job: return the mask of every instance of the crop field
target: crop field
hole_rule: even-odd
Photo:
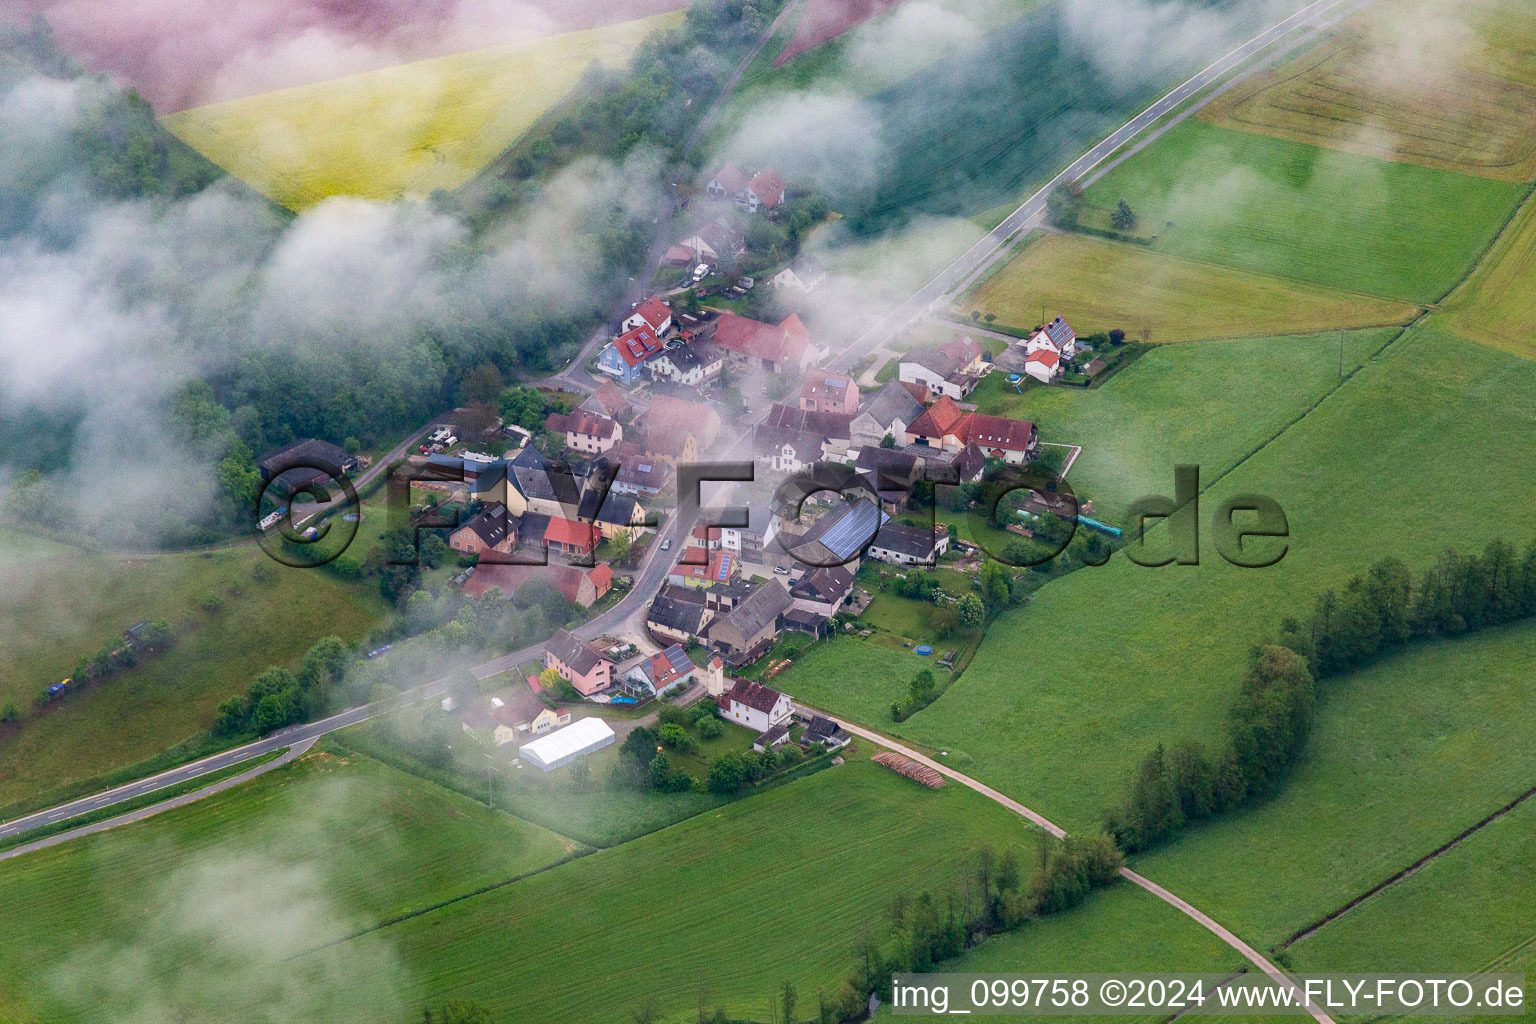
[[[970,667],[937,702],[902,725],[903,735],[951,752],[951,762],[1074,830],[1097,827],[1138,758],[1155,744],[1219,728],[1238,686],[1250,645],[1275,632],[1282,616],[1306,613],[1323,587],[1337,586],[1385,554],[1421,567],[1451,542],[1471,551],[1499,533],[1523,545],[1529,538],[1529,482],[1536,474],[1536,365],[1430,330],[1415,329],[1367,364],[1352,379],[1201,496],[1201,563],[1197,566],[1141,567],[1120,556],[1101,568],[1080,570],[1039,589],[1029,605],[999,617]],[[1287,515],[1290,535],[1284,559],[1268,569],[1241,569],[1224,562],[1212,548],[1210,517],[1225,497],[1257,492],[1278,501]],[[1441,500],[1470,488],[1476,501]]]
[[[1042,305],[1049,311],[1064,311],[1080,335],[1123,329],[1130,338],[1140,338],[1144,329],[1155,342],[1174,342],[1332,328],[1350,328],[1408,323],[1418,310],[1412,305],[1237,270],[1151,251],[1140,246],[1078,235],[1050,234],[1036,241],[959,303],[960,313],[993,314],[1000,323],[1024,330],[1038,324]]]
[[[1063,914],[1037,919],[1020,931],[998,935],[943,966],[945,973],[1043,974],[1050,972],[1217,973],[1233,970],[1244,963],[1241,956],[1192,919],[1131,883],[1122,881],[1093,894],[1085,904]],[[954,1017],[895,1015],[887,1003],[874,1016],[873,1021],[935,1021]],[[1164,1014],[1156,1017],[1074,1018],[1079,1021],[1116,1020],[1123,1022],[1166,1019]],[[1012,1020],[1046,1019],[1021,1016]]]
[[[1507,181],[1528,181],[1536,176],[1536,124],[1528,114],[1536,105],[1536,76],[1532,75],[1528,56],[1536,46],[1536,22],[1524,0],[1479,0],[1450,7],[1425,0],[1401,0],[1371,6],[1340,25],[1326,42],[1271,71],[1254,76],[1201,111],[1200,117],[1210,122],[1290,140]],[[1404,25],[1419,24],[1436,42],[1427,45],[1405,37]]]
[[[0,608],[0,704],[13,701],[28,718],[0,747],[0,806],[149,757],[209,727],[217,703],[244,689],[257,674],[272,664],[294,665],[316,639],[333,634],[350,641],[363,634],[383,611],[375,594],[327,574],[286,568],[249,545],[201,554],[118,555],[97,553],[0,531],[0,544],[22,550],[48,569],[18,574],[27,586]],[[80,655],[93,655],[138,620],[170,619],[177,637],[171,648],[45,708],[32,710],[34,699],[48,686],[71,674]],[[201,604],[207,594],[217,594],[222,604],[211,614]]]
[[[1268,947],[1280,943],[1404,869],[1531,788],[1536,781],[1536,724],[1526,711],[1536,697],[1536,626],[1525,623],[1490,632],[1416,646],[1357,672],[1322,682],[1315,723],[1302,757],[1277,794],[1259,806],[1185,832],[1175,844],[1137,859],[1135,866],[1245,936]],[[1349,970],[1390,939],[1394,925],[1348,923],[1372,905],[1370,901],[1341,918],[1363,953],[1346,964],[1312,960],[1317,970]],[[1527,937],[1536,933],[1536,920],[1527,914]],[[1448,929],[1472,937],[1478,929]],[[1386,970],[1399,965],[1380,963],[1369,968]],[[1442,930],[1420,927],[1419,937]],[[1482,964],[1461,962],[1468,971]]]
[[[174,134],[281,205],[298,210],[337,194],[385,200],[458,187],[484,167],[576,85],[592,61],[618,67],[649,33],[679,23],[678,11],[564,34],[545,39],[444,56],[324,82],[228,101],[165,116],[161,122]]]
[[[404,912],[545,867],[581,849],[566,838],[484,807],[360,756],[315,754],[216,797],[146,820],[0,864],[0,901],[13,910],[0,937],[0,1006],[7,997],[28,1007],[27,1019],[231,1019],[253,1004],[282,1009],[295,1019],[370,1020],[411,1019],[420,1008],[403,1009],[392,991],[336,984],[354,971],[400,969],[387,947],[364,939],[310,954],[296,965],[285,959]]]
[[[1140,217],[1141,231],[1158,235],[1152,250],[1390,299],[1435,302],[1460,281],[1526,191],[1519,185],[1408,164],[1384,161],[1189,120],[1087,189],[1088,200],[1098,208],[1112,207],[1123,197]]]
[[[451,997],[484,1003],[495,1018],[565,1024],[578,1000],[587,1021],[620,1020],[654,992],[663,1015],[693,1010],[701,978],[708,983],[708,1005],[725,1005],[737,1017],[759,1012],[770,988],[788,979],[812,1002],[817,985],[835,985],[850,968],[861,928],[881,918],[896,892],[941,891],[970,864],[969,854],[983,844],[1014,845],[1022,857],[1034,853],[1035,841],[1018,817],[962,787],[927,790],[865,761],[858,759],[631,842],[375,932],[358,944],[388,953],[336,982],[337,992],[371,992],[393,985],[412,1008]],[[349,941],[329,952],[353,962]],[[570,971],[570,964],[602,964],[602,971]],[[293,964],[300,972],[311,968],[308,955]]]
[[[1445,326],[1463,337],[1528,358],[1536,358],[1536,204],[1528,201],[1497,242],[1486,259],[1470,277],[1443,305]]]
[[[1425,971],[1448,970],[1531,972],[1536,966],[1536,802],[1527,802],[1411,875],[1292,946],[1289,958],[1302,969],[1318,971]]]
[[[932,668],[943,680],[948,674],[931,663],[938,657],[922,658],[912,653],[895,650],[859,638],[833,638],[811,646],[798,655],[793,665],[769,681],[771,685],[816,708],[886,733],[893,725],[890,713],[891,704],[905,697],[912,679],[924,668]]]
[[[1045,440],[1084,446],[1066,478],[1076,491],[1095,501],[1095,518],[1122,527],[1129,503],[1148,494],[1171,494],[1175,464],[1199,464],[1203,482],[1209,483],[1313,406],[1339,382],[1339,333],[1204,342],[1156,347],[1098,387],[1086,390],[1035,386],[1018,394],[995,372],[970,397],[982,412],[1036,421]],[[1399,332],[1394,328],[1344,333],[1344,372],[1351,373]]]

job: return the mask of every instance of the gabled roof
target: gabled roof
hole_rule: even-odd
[[[779,700],[783,696],[781,692],[748,680],[738,679],[726,697],[728,701],[746,706],[764,713],[771,713]]]
[[[680,454],[686,437],[690,434],[695,437],[701,450],[713,445],[720,427],[719,415],[709,406],[668,395],[657,395],[645,415],[648,450]]]
[[[1033,422],[975,413],[971,413],[964,422],[962,436],[963,441],[975,444],[985,451],[996,449],[1015,451],[1027,451],[1037,435]]]
[[[615,418],[628,407],[628,403],[622,392],[612,380],[608,378],[587,399],[582,402],[581,407]]]
[[[499,502],[492,502],[483,507],[479,513],[461,525],[459,529],[470,529],[487,545],[493,547],[507,538],[509,530],[509,516],[507,507]]]
[[[782,455],[787,448],[796,461],[802,463],[813,463],[820,460],[827,437],[823,434],[760,423],[753,431],[753,453],[766,459]]]
[[[776,578],[759,586],[717,622],[726,622],[744,637],[751,637],[777,620],[778,616],[792,606],[792,597]]]
[[[632,522],[637,502],[634,496],[620,493],[610,489],[603,501],[602,505],[595,518],[597,522],[618,526],[630,526]]]
[[[966,418],[966,414],[950,396],[943,395],[914,420],[908,423],[907,432],[915,435],[927,437],[942,437],[957,431]]]
[[[889,521],[889,516],[868,498],[860,497],[856,501],[819,518],[792,547],[792,552],[805,551],[804,561],[813,566],[847,562],[862,550],[881,525]],[[820,551],[807,546],[820,545]],[[823,551],[831,556],[824,558]]]
[[[1043,333],[1052,345],[1059,351],[1068,343],[1075,341],[1076,336],[1073,330],[1062,317],[1058,316],[1040,330],[1031,335],[1030,340],[1034,340],[1039,334]]]
[[[627,366],[636,367],[662,349],[662,343],[653,329],[648,326],[641,326],[632,329],[618,336],[612,343],[617,353]]]
[[[845,374],[826,372],[808,373],[800,391],[800,398],[819,401],[828,400],[845,402],[850,388],[856,387],[851,377]]]
[[[511,480],[522,494],[531,499],[555,501],[563,505],[578,506],[581,496],[581,488],[569,466],[549,462],[530,445],[511,462],[512,476]]]
[[[653,332],[661,331],[662,327],[671,317],[671,310],[664,300],[653,294],[636,305],[625,319],[638,315],[650,326]]]
[[[908,425],[923,412],[923,407],[904,384],[898,381],[888,381],[866,402],[862,402],[855,420],[868,416],[881,428],[889,430],[897,420]]]
[[[791,596],[819,602],[839,601],[853,589],[854,575],[844,566],[820,568],[806,575],[791,588]]]
[[[965,366],[980,356],[981,352],[979,344],[969,336],[959,336],[939,348],[956,360],[958,366]]]
[[[569,432],[605,440],[614,436],[620,429],[616,421],[606,416],[600,415],[591,411],[578,408],[570,414],[555,413],[546,418],[545,428],[560,433]]]
[[[706,613],[704,593],[698,589],[668,584],[662,587],[651,604],[646,620],[651,625],[696,635],[701,632]]]
[[[799,360],[804,353],[809,336],[799,318],[792,315],[777,325],[765,323],[730,313],[723,313],[716,322],[714,341],[721,348],[744,356],[777,362],[787,360]]]
[[[758,199],[763,206],[771,208],[778,205],[782,201],[786,186],[781,177],[770,168],[764,168],[754,175],[746,186]]]
[[[631,451],[627,446],[620,454],[620,466],[614,481],[646,489],[660,490],[664,488],[671,472],[671,468],[667,463],[654,459],[646,458],[637,444]]]
[[[546,644],[546,651],[580,675],[586,675],[606,660],[590,645],[562,627],[557,630]]]
[[[942,377],[956,372],[963,364],[955,355],[939,347],[923,346],[912,348],[898,358],[901,364],[916,364],[925,368]]]
[[[718,350],[707,341],[699,340],[692,343],[665,349],[651,358],[652,362],[665,358],[674,366],[679,374],[685,374],[694,369],[701,369],[717,361],[720,357]]]
[[[596,527],[586,523],[582,523],[560,517],[552,517],[544,533],[544,540],[572,547],[583,548],[594,546],[600,538]]]
[[[825,742],[829,740],[839,740],[843,737],[848,735],[836,721],[821,715],[813,715],[805,730],[804,737],[808,740],[814,742]]]
[[[715,184],[726,191],[733,194],[741,192],[748,185],[748,177],[739,166],[733,163],[726,163],[711,176],[710,183]]]
[[[1060,362],[1060,356],[1058,352],[1049,348],[1041,348],[1027,355],[1026,363],[1039,363],[1054,368]]]
[[[775,404],[763,421],[764,425],[792,430],[818,434],[830,439],[849,439],[851,435],[850,425],[855,416],[851,414],[829,412],[818,410],[805,410],[782,404]]]
[[[936,531],[908,526],[896,523],[886,523],[877,534],[871,546],[892,551],[918,559],[926,559],[934,552],[938,539]]]
[[[673,644],[640,664],[638,668],[654,691],[659,691],[680,678],[693,672],[696,668],[680,644]]]

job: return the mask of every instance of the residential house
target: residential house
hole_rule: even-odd
[[[733,609],[715,618],[709,625],[708,636],[710,646],[722,651],[732,664],[743,664],[764,653],[778,634],[780,616],[792,606],[792,597],[776,578],[761,584]]]
[[[902,444],[907,425],[922,414],[923,406],[901,381],[888,381],[867,401],[862,403],[850,423],[850,442],[853,447],[881,445],[885,436],[890,434],[897,444]]]
[[[814,434],[824,439],[823,452],[826,458],[844,462],[849,457],[851,445],[851,414],[828,411],[811,411],[777,403],[761,422],[762,426],[808,434]]]
[[[704,593],[699,589],[682,586],[664,585],[653,600],[646,617],[646,626],[654,634],[665,638],[687,643],[703,635],[713,613],[707,608]]]
[[[802,385],[799,397],[799,408],[804,411],[852,415],[857,414],[860,398],[859,389],[850,376],[836,373],[818,373],[809,375]]]
[[[725,694],[719,708],[723,718],[746,726],[760,733],[765,733],[777,726],[788,724],[792,714],[791,700],[786,694],[754,682],[738,679],[729,692]]]
[[[464,595],[479,600],[494,588],[509,599],[521,585],[531,581],[545,581],[568,600],[582,607],[589,607],[608,593],[612,586],[614,575],[612,568],[605,562],[590,568],[553,563],[548,565],[489,562],[482,559],[462,586]]]
[[[947,552],[949,539],[947,533],[940,533],[933,529],[911,527],[895,523],[887,523],[880,529],[866,551],[868,557],[888,563],[900,565],[933,565],[939,555]]]
[[[753,175],[742,192],[736,199],[737,205],[749,213],[775,210],[783,201],[786,190],[785,184],[780,175],[770,168],[764,168]]]
[[[546,645],[544,659],[545,668],[552,668],[569,681],[585,697],[607,690],[612,681],[613,662],[603,657],[594,647],[563,628],[555,632]]]
[[[696,667],[680,644],[673,644],[662,651],[633,667],[620,682],[620,686],[630,695],[641,698],[662,696],[689,683],[694,677]]]
[[[616,420],[588,411],[579,409],[569,414],[553,413],[545,421],[546,429],[564,435],[566,447],[574,451],[591,454],[606,453],[622,440],[623,431],[621,426]]]
[[[1062,317],[1058,316],[1032,334],[1022,343],[1027,355],[1044,350],[1052,351],[1065,360],[1074,359],[1076,352],[1076,333]]]
[[[673,466],[663,460],[647,457],[640,445],[625,443],[619,447],[619,466],[611,487],[613,491],[648,498],[656,497],[672,485]]]
[[[647,327],[656,337],[664,337],[672,325],[672,313],[667,303],[657,295],[651,295],[631,308],[620,324],[621,334],[640,327]]]
[[[765,463],[775,472],[794,473],[821,460],[824,456],[827,439],[823,434],[774,426],[764,423],[754,428],[753,447],[755,460]]]
[[[899,381],[921,384],[937,395],[947,395],[957,400],[966,397],[979,381],[983,363],[980,347],[971,337],[957,338],[942,346],[913,348],[900,357],[898,377]]]
[[[809,292],[826,280],[827,272],[820,261],[811,256],[801,256],[769,279],[770,286],[780,289],[786,288],[802,292]]]
[[[483,500],[501,500],[515,515],[524,516],[530,512],[552,517],[577,518],[583,490],[583,482],[578,480],[570,466],[562,462],[551,462],[530,445],[505,465],[504,479],[499,491],[493,489]],[[522,535],[530,536],[531,532],[525,523]],[[477,481],[476,494],[482,493]]]
[[[733,163],[726,163],[715,172],[705,186],[705,194],[714,200],[734,200],[746,187],[749,177],[739,166]]]
[[[629,407],[628,399],[612,380],[604,380],[577,408],[614,419],[627,418]]]
[[[1043,383],[1050,383],[1060,377],[1064,371],[1060,354],[1050,348],[1043,348],[1026,354],[1023,373]]]
[[[652,378],[690,387],[697,387],[721,374],[724,364],[724,352],[706,340],[700,339],[690,343],[671,342],[662,351],[651,357],[647,365]]]
[[[707,558],[696,561],[679,561],[668,575],[669,584],[697,588],[708,588],[720,584],[728,583],[739,572],[739,561],[733,552],[717,550],[708,554]]]
[[[598,370],[623,383],[633,383],[641,378],[646,362],[664,346],[660,338],[649,326],[640,326],[626,331],[605,346],[599,355]]]
[[[731,313],[724,313],[713,323],[713,340],[716,346],[743,363],[777,373],[792,369],[803,369],[819,361],[824,354],[812,344],[808,332],[797,316],[792,314],[776,325],[765,323]]]
[[[795,608],[829,618],[838,613],[853,591],[855,575],[843,566],[816,568],[804,576],[790,588],[790,592]]]
[[[516,544],[516,520],[509,515],[507,507],[498,501],[483,505],[482,510],[449,534],[449,545],[453,550],[467,554],[479,554],[486,551],[510,552]]]
[[[851,742],[852,737],[838,722],[824,716],[813,714],[802,736],[802,742],[808,744],[819,744],[830,750],[841,749]]]
[[[647,513],[633,494],[626,494],[610,488],[592,521],[605,540],[612,540],[623,534],[633,538],[642,532],[647,520]]]
[[[732,265],[746,254],[745,233],[728,217],[722,216],[711,221],[683,240],[678,245],[695,250],[701,263]]]
[[[544,705],[527,689],[519,687],[505,700],[494,698],[483,702],[479,701],[464,710],[461,717],[461,727],[466,732],[489,730],[496,745],[500,746],[515,741],[526,741],[529,737],[543,734],[570,723],[572,713],[566,708],[552,709]]]
[[[721,426],[718,414],[710,406],[660,394],[654,399],[643,420],[645,433],[642,445],[645,456],[660,459],[673,465],[692,462],[711,448],[717,439]]]
[[[974,443],[985,456],[999,458],[1011,464],[1019,464],[1029,461],[1038,451],[1038,429],[1032,422],[963,411],[949,395],[943,395],[906,428],[907,439],[911,445],[951,451],[958,451]]]
[[[551,551],[570,556],[586,557],[591,555],[602,538],[601,531],[592,524],[559,517],[551,517],[543,536]]]

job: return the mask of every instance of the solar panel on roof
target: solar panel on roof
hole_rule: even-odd
[[[862,499],[820,538],[821,543],[838,558],[847,559],[868,542],[889,517],[866,499]]]

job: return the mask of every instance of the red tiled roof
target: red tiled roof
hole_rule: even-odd
[[[1052,349],[1047,348],[1043,348],[1027,355],[1026,362],[1036,362],[1041,363],[1049,367],[1053,367],[1057,365],[1060,358],[1059,353]]]
[[[655,331],[659,331],[664,323],[671,317],[671,310],[663,300],[657,295],[651,295],[635,307],[631,312],[630,316],[639,315]]]
[[[728,192],[733,194],[741,192],[747,185],[747,176],[735,163],[727,163],[712,175],[711,181]]]
[[[728,701],[742,704],[764,713],[770,713],[782,694],[778,691],[744,679],[738,679],[727,696]]]
[[[551,414],[546,420],[546,428],[557,432],[568,432],[605,439],[613,437],[619,425],[613,420],[586,410],[578,409],[569,414]]]
[[[718,414],[708,406],[667,395],[657,395],[645,415],[648,448],[652,451],[672,451],[680,454],[685,437],[690,434],[695,437],[701,449],[707,449],[713,444],[718,434],[720,424]]]
[[[630,330],[619,336],[613,343],[621,358],[631,367],[638,365],[663,348],[662,342],[657,338],[654,330],[646,326],[642,326]]]
[[[591,570],[558,564],[536,565],[489,562],[483,557],[462,589],[464,594],[478,600],[492,587],[496,587],[509,597],[524,583],[533,580],[541,580],[548,583],[573,603],[579,603],[581,585],[584,578],[592,579],[598,598],[611,586],[613,574],[607,563],[600,563]]]
[[[614,574],[610,565],[605,562],[600,562],[586,574],[592,582],[599,598],[611,588]]]
[[[725,312],[718,319],[714,339],[716,346],[741,355],[776,362],[788,360],[797,360],[803,355],[809,336],[799,318],[792,315],[778,325],[765,323]]]
[[[966,415],[951,397],[944,394],[907,427],[908,432],[915,435],[929,437],[942,437],[951,433],[955,433],[964,420]]]
[[[1033,422],[973,413],[965,419],[961,429],[961,442],[974,443],[987,450],[1027,451],[1035,434]]]
[[[544,534],[544,539],[549,542],[585,549],[596,544],[598,539],[598,529],[592,525],[569,520],[562,517],[552,517]]]
[[[781,177],[773,169],[765,168],[753,176],[747,187],[758,199],[763,206],[771,208],[779,204],[784,197],[785,185]]]

